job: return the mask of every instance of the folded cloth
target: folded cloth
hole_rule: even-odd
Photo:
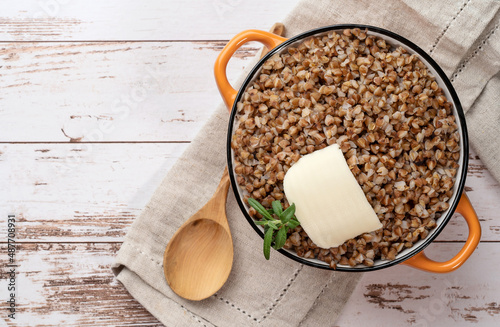
[[[362,274],[334,272],[309,267],[295,262],[275,252],[271,252],[271,261],[266,261],[262,254],[262,240],[250,227],[241,213],[231,192],[228,197],[227,214],[234,241],[234,255],[233,269],[226,284],[213,296],[198,303],[182,299],[172,292],[165,280],[162,267],[163,253],[167,242],[182,223],[206,203],[214,192],[226,164],[226,132],[228,124],[227,108],[220,106],[167,175],[140,216],[131,227],[112,267],[117,278],[138,301],[166,326],[324,326],[333,325]],[[284,21],[288,37],[319,26],[343,23],[360,23],[382,27],[403,35],[431,54],[452,80],[466,112],[471,141],[476,151],[498,179],[500,179],[500,142],[490,136],[500,134],[500,111],[498,106],[500,83],[500,45],[499,16],[500,1],[406,1],[398,0],[376,1],[346,1],[304,0],[296,6]]]

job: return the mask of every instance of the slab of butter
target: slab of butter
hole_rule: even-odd
[[[284,191],[289,203],[295,203],[296,209],[295,214],[302,227],[311,239],[318,247],[325,248],[335,247],[356,236],[379,229],[382,225],[373,209],[366,198],[364,193],[349,168],[341,150],[336,143],[325,148],[302,157],[286,172],[284,180]]]

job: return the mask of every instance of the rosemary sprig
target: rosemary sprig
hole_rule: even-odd
[[[258,225],[262,225],[264,229],[264,241],[263,250],[265,258],[269,261],[270,255],[270,250],[271,246],[277,250],[281,249],[284,245],[286,241],[288,231],[295,228],[301,224],[294,215],[295,211],[295,204],[290,205],[285,211],[279,201],[272,201],[272,209],[266,210],[258,201],[249,197],[248,202],[257,212],[263,216],[262,220],[257,220],[254,222]]]

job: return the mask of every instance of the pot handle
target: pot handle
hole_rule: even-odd
[[[415,268],[430,272],[439,273],[447,273],[455,270],[461,266],[471,255],[479,243],[481,235],[481,228],[478,217],[471,204],[465,192],[462,195],[457,207],[456,211],[461,214],[468,224],[469,234],[466,242],[458,254],[450,260],[443,262],[437,262],[428,258],[423,251],[420,252],[402,263]]]
[[[230,84],[227,78],[226,69],[228,63],[234,52],[244,44],[251,41],[257,41],[263,43],[268,49],[272,49],[283,42],[287,39],[272,33],[258,30],[248,30],[240,33],[231,39],[221,52],[215,62],[214,71],[216,82],[220,93],[229,111],[230,111],[236,98],[237,92]]]

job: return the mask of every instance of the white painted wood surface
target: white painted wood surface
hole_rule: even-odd
[[[0,15],[0,39],[7,41],[31,41],[120,40],[225,40],[246,29],[268,29],[277,21],[282,20],[298,0],[251,1],[237,0],[215,0],[153,1],[145,2],[129,0],[87,1],[65,0],[19,0],[3,6]]]
[[[0,185],[0,214],[15,213],[19,216],[18,240],[20,244],[19,251],[20,319],[10,326],[116,326],[120,325],[157,326],[162,325],[137,303],[112,276],[109,267],[128,229],[167,172],[220,102],[212,73],[213,62],[225,41],[238,32],[248,28],[267,29],[290,9],[296,1],[268,1],[246,2],[237,0],[197,1],[153,1],[146,3],[130,1],[113,1],[89,3],[66,0],[18,1],[3,7],[0,16]],[[477,157],[472,153],[466,188],[480,218],[483,229],[483,241],[468,262],[455,273],[444,275],[429,274],[401,266],[365,274],[335,326],[467,326],[471,325],[494,326],[500,317],[500,279],[496,278],[500,265],[500,186],[491,176]],[[466,223],[456,215],[434,243],[426,250],[430,257],[445,260],[458,251],[467,235]],[[230,62],[229,77],[234,80],[257,51],[259,45],[249,44]],[[0,225],[0,268],[5,272],[6,225]],[[0,301],[7,299],[3,274],[0,283]],[[6,315],[1,313],[0,326],[4,326]]]
[[[213,75],[213,63],[226,42],[222,41],[200,42],[100,42],[8,43],[0,44],[0,57],[2,64],[0,80],[3,90],[0,96],[0,120],[4,123],[0,133],[0,142],[67,142],[71,139],[85,141],[190,141],[221,101]],[[243,68],[259,49],[259,44],[249,45],[242,48],[231,61],[228,73],[230,80],[235,80]]]
[[[29,243],[20,245],[18,249],[19,253],[17,282],[19,286],[16,300],[19,304],[15,323],[9,322],[8,326],[131,326],[163,326],[129,294],[126,290],[113,276],[110,272],[110,267],[121,244],[112,243]],[[0,326],[7,326],[3,309],[0,319]],[[7,289],[7,283],[3,278],[0,282],[1,291]],[[0,247],[3,254],[7,250],[4,243]],[[2,303],[5,297],[2,292]]]

